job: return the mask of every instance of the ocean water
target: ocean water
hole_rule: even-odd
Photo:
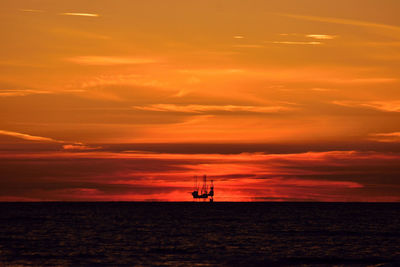
[[[111,202],[109,203],[0,203],[0,266],[7,266],[400,266],[400,204],[390,203],[207,203],[153,203]]]

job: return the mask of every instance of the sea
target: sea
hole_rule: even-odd
[[[179,203],[154,202],[42,202],[40,203],[0,203],[0,266],[400,266],[400,203],[286,203],[264,202],[260,203],[186,202]]]

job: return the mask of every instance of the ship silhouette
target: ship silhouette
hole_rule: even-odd
[[[194,190],[191,194],[192,194],[194,200],[204,199],[202,200],[205,201],[206,201],[208,198],[210,202],[213,202],[214,195],[214,191],[213,180],[211,180],[210,188],[208,188],[207,181],[207,176],[205,175],[203,175],[203,184],[199,194],[199,190],[198,177],[196,176],[193,178],[195,179]]]

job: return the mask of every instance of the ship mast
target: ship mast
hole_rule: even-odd
[[[205,174],[203,177],[203,184],[201,194],[207,194],[207,177]]]
[[[213,202],[214,191],[213,180],[211,180],[211,185],[210,190],[208,195],[210,196],[210,202]]]

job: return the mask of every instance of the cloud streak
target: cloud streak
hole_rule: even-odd
[[[164,104],[153,104],[155,105],[139,106],[133,106],[134,109],[149,111],[164,112],[172,112],[195,113],[223,112],[241,112],[264,113],[274,113],[276,112],[292,110],[293,108],[282,106],[248,106],[226,105],[186,105]]]
[[[99,14],[91,13],[83,13],[69,12],[65,12],[67,13],[62,13],[59,15],[72,16],[76,16],[91,17],[97,17],[101,16]]]
[[[386,112],[400,112],[400,101],[364,101],[366,102],[360,101],[333,101],[334,104],[347,107],[364,107]]]
[[[332,23],[338,24],[349,25],[364,27],[390,30],[398,32],[400,32],[400,27],[392,25],[376,23],[365,21],[356,20],[330,17],[309,16],[305,15],[290,14],[284,13],[277,13],[277,15],[278,15],[291,18],[304,20],[311,21],[323,22]]]
[[[261,48],[265,47],[263,45],[253,44],[240,44],[236,45],[233,45],[233,47],[238,48]]]
[[[382,142],[386,142],[390,143],[395,142],[400,142],[400,132],[392,132],[390,133],[380,133],[370,134],[370,139],[375,141]]]
[[[293,37],[291,36],[298,37],[303,37],[315,39],[320,40],[332,40],[338,37],[338,35],[324,34],[310,34],[292,33],[281,33],[280,36],[289,37]]]
[[[321,45],[324,43],[315,41],[310,42],[296,41],[272,41],[271,43],[275,44],[279,44],[294,45]]]
[[[9,131],[0,130],[0,135],[5,135],[14,137],[25,140],[33,141],[37,141],[54,142],[63,142],[51,138],[45,137],[37,136],[21,133]]]
[[[95,150],[103,148],[100,146],[90,146],[79,143],[74,143],[76,144],[70,144],[64,145],[61,147],[65,150],[76,151],[82,151]]]
[[[44,10],[32,9],[20,9],[20,11],[25,12],[37,13],[41,13],[45,11]]]
[[[233,75],[244,74],[249,71],[245,69],[235,68],[208,68],[204,69],[178,69],[177,71],[180,73],[188,74],[203,75],[208,75],[212,76],[219,75]]]
[[[306,37],[315,39],[320,40],[331,40],[337,38],[337,36],[335,35],[319,34],[307,34]]]
[[[0,97],[6,97],[21,96],[25,96],[35,94],[52,94],[53,92],[45,90],[41,90],[23,89],[15,89],[11,90],[0,90]]]
[[[13,137],[24,140],[31,141],[49,143],[57,143],[62,145],[60,149],[67,151],[85,151],[98,150],[102,148],[101,146],[91,146],[78,142],[71,142],[60,140],[55,139],[47,137],[31,135],[29,134],[10,131],[0,130],[0,135],[10,136]]]
[[[79,56],[77,57],[67,58],[66,60],[77,64],[86,65],[101,66],[124,65],[149,64],[158,62],[159,61],[154,59],[148,58],[141,58],[129,57],[107,56]]]

